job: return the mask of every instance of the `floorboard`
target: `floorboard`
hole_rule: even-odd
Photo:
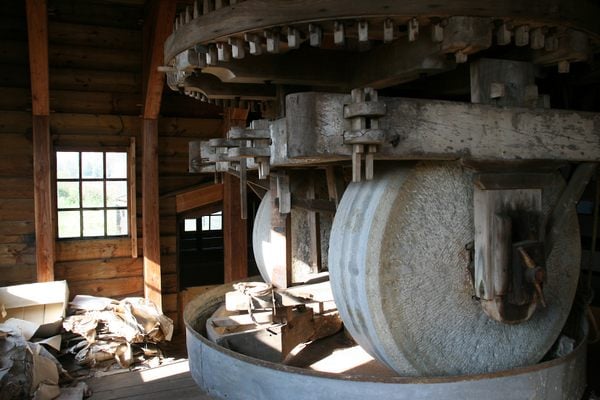
[[[123,372],[118,374],[91,379],[87,383],[93,393],[90,399],[95,400],[138,399],[151,400],[167,399],[188,400],[214,400],[214,398],[203,394],[191,377],[187,360],[181,360],[162,366],[142,371]]]

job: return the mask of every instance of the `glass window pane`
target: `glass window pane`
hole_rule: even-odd
[[[82,162],[82,179],[99,178],[103,178],[103,152],[81,152]]]
[[[221,230],[222,228],[222,219],[221,215],[214,215],[214,213],[211,217],[210,216],[211,220],[210,226],[211,230]]]
[[[56,152],[57,170],[57,179],[79,179],[79,152]]]
[[[185,219],[184,222],[184,231],[187,232],[195,232],[197,229],[197,220],[195,219]]]
[[[127,179],[127,153],[121,152],[106,152],[106,178],[120,178]]]
[[[208,216],[202,216],[202,231],[206,231],[210,230],[210,217]]]
[[[80,237],[80,211],[58,211],[58,238],[65,238]]]
[[[117,210],[107,210],[107,235],[112,236],[127,235],[129,225],[128,214],[126,209],[121,209]]]
[[[82,184],[82,199],[83,207],[104,207],[104,202],[103,181],[83,181]]]
[[[106,187],[107,207],[127,207],[127,200],[128,190],[127,181],[106,181]]]
[[[57,184],[57,206],[59,209],[66,208],[79,208],[80,204],[79,193],[79,182],[62,182],[58,181]]]
[[[104,210],[95,210],[93,211],[83,211],[83,236],[85,237],[104,236]]]

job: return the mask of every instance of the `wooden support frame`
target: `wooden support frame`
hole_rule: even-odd
[[[224,281],[227,283],[247,277],[247,220],[241,218],[240,179],[230,174],[224,174],[223,179],[223,224],[224,246]]]
[[[128,190],[129,204],[128,208],[129,210],[129,228],[131,240],[131,258],[138,258],[137,222],[137,203],[136,192],[137,194],[136,185],[136,142],[134,137],[130,137],[130,141],[128,155],[129,159],[128,164],[128,171],[129,179],[128,177],[129,186]]]
[[[214,184],[205,186],[184,192],[176,195],[176,211],[178,214],[184,212],[194,209],[223,201],[223,184]]]
[[[142,132],[143,138],[143,160],[142,187],[143,191],[142,202],[142,212],[143,218],[142,227],[143,237],[144,277],[144,297],[150,300],[161,310],[162,304],[160,249],[159,208],[158,181],[158,119],[144,119]]]
[[[149,22],[152,24],[154,29],[150,39],[149,58],[150,58],[148,74],[145,90],[144,113],[144,118],[149,119],[157,119],[159,114],[164,84],[164,73],[158,71],[158,67],[163,64],[164,42],[171,33],[173,26],[173,22],[175,18],[176,4],[176,0],[161,0],[156,2],[156,15],[155,19],[151,18]],[[151,31],[148,27],[145,31]]]
[[[55,245],[55,222],[53,204],[53,196],[52,165],[51,158],[52,146],[49,127],[49,117],[45,115],[33,115],[33,146],[34,168],[34,204],[35,216],[36,250],[37,282],[54,281]]]
[[[33,124],[34,201],[36,244],[36,258],[37,280],[41,282],[54,281],[55,243],[55,222],[53,210],[52,169],[51,153],[52,147],[49,124],[49,79],[48,56],[48,29],[46,0],[26,0],[26,7],[31,84]]]
[[[159,198],[158,185],[159,181],[158,166],[158,120],[164,83],[164,74],[158,71],[158,67],[162,64],[164,42],[171,32],[175,16],[176,0],[161,0],[152,5],[155,9],[144,28],[144,32],[151,32],[150,37],[145,39],[149,46],[150,58],[148,75],[145,87],[145,92],[142,131],[143,144],[142,177],[143,194],[142,201],[142,213],[143,217],[142,228],[143,235],[144,277],[144,292],[145,298],[154,302],[158,309],[162,311],[162,296],[160,255]]]

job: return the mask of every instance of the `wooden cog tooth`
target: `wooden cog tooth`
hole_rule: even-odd
[[[527,25],[523,25],[518,27],[515,29],[515,45],[519,47],[525,46],[529,44],[529,26]]]
[[[358,22],[358,39],[359,43],[365,43],[369,41],[369,25],[368,21],[364,20]]]
[[[232,56],[232,47],[228,43],[220,42],[216,44],[217,48],[217,53],[218,61],[228,62],[231,60]]]
[[[392,19],[388,18],[384,21],[384,29],[383,27],[384,33],[383,39],[384,43],[387,43],[392,42],[395,38],[395,23]]]
[[[316,47],[320,47],[322,44],[322,28],[319,26],[315,24],[309,24],[308,30],[309,32],[309,41],[311,46]]]
[[[185,10],[184,18],[185,24],[187,24],[191,21],[191,17],[190,8],[188,5]]]
[[[438,23],[436,24],[432,24],[431,39],[433,42],[438,43],[442,42],[444,39],[444,32],[443,27]]]
[[[419,32],[419,23],[417,19],[413,18],[409,21],[408,26],[408,38],[409,42],[413,42],[417,40]]]
[[[235,59],[243,59],[245,56],[245,45],[243,40],[239,38],[230,38],[229,37],[228,42],[231,46],[232,56]]]
[[[502,46],[510,44],[512,36],[512,33],[508,27],[506,23],[502,23],[498,28],[496,34],[496,38],[497,44]]]
[[[203,14],[207,14],[213,11],[214,11],[214,0],[203,0]]]
[[[300,44],[300,34],[299,30],[293,27],[288,27],[287,30],[287,40],[288,48],[292,49],[296,49],[299,48]]]
[[[334,21],[334,44],[338,46],[342,46],[345,45],[345,28],[343,22],[338,21]]]
[[[268,53],[272,53],[275,54],[279,53],[280,47],[280,39],[279,34],[280,33],[269,30],[264,31],[264,36],[266,40],[266,49]]]
[[[194,19],[198,18],[200,14],[200,9],[198,3],[199,0],[195,0],[197,1],[194,1],[193,10],[193,15],[192,13],[193,19]]]
[[[217,65],[218,59],[218,52],[216,46],[217,45],[211,44],[208,47],[208,51],[206,54],[206,64],[209,65],[214,66],[212,65]]]
[[[249,50],[250,54],[254,55],[258,55],[262,54],[263,51],[262,46],[262,41],[260,37],[256,34],[246,33],[244,37],[249,46]]]
[[[530,31],[530,44],[531,48],[535,50],[544,48],[545,42],[545,36],[543,28],[536,28]]]

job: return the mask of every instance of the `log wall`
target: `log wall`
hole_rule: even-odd
[[[50,129],[55,145],[127,145],[132,137],[136,144],[136,166],[138,258],[131,258],[130,240],[57,241],[55,279],[67,279],[71,295],[88,294],[120,298],[133,295],[143,295],[141,219],[141,184],[142,148],[140,109],[142,102],[142,28],[145,9],[139,7],[72,0],[49,1]],[[26,22],[23,3],[3,1],[0,5],[0,286],[36,281],[33,184],[31,96],[29,81]],[[213,178],[187,173],[188,159],[188,141],[218,136],[222,130],[219,109],[165,91],[159,124],[160,242],[164,312],[177,319],[176,219],[175,198],[171,194],[202,183]]]

